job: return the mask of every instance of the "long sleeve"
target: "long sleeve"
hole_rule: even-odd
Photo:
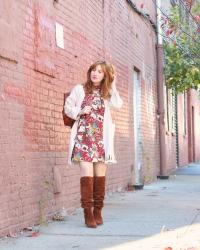
[[[80,91],[81,85],[76,85],[72,90],[69,96],[66,98],[65,103],[64,110],[66,114],[66,115],[75,120],[79,119],[78,118],[78,117],[79,112],[80,114],[81,108],[78,104],[79,103],[78,100]]]
[[[123,101],[120,96],[119,93],[116,88],[115,79],[112,84],[112,89],[110,91],[111,96],[109,101],[109,105],[110,107],[121,108],[123,104]]]

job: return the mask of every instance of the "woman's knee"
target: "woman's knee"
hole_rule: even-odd
[[[93,163],[87,162],[80,162],[80,167],[81,177],[86,176],[93,176],[94,174],[93,167]]]
[[[97,176],[105,176],[106,175],[107,165],[105,163],[97,162],[99,163],[94,163],[94,175]]]

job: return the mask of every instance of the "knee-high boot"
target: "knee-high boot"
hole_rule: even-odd
[[[94,179],[94,195],[93,193],[94,201],[94,210],[93,212],[95,220],[97,225],[99,225],[103,224],[102,211],[102,209],[104,205],[105,187],[105,176],[95,176]]]
[[[94,218],[93,211],[93,177],[85,176],[86,177],[81,177],[80,181],[81,201],[81,206],[84,210],[84,213],[85,223],[87,227],[96,228],[97,226],[96,222]]]

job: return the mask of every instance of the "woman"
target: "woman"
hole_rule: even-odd
[[[97,61],[89,67],[87,74],[87,82],[83,85],[76,85],[67,98],[65,104],[65,113],[70,117],[75,120],[75,122],[72,128],[69,149],[69,164],[74,163],[79,163],[81,174],[80,184],[81,198],[81,205],[84,209],[85,223],[87,227],[95,228],[99,225],[103,224],[103,221],[101,213],[105,194],[105,178],[107,166],[105,165],[108,163],[116,163],[114,152],[114,147],[113,143],[114,137],[114,125],[111,118],[110,109],[111,106],[118,108],[122,107],[122,101],[116,88],[115,83],[115,75],[113,66],[103,61]]]

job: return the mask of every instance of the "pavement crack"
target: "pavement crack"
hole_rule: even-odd
[[[195,222],[199,215],[200,215],[200,211],[198,211],[194,216],[190,224],[187,226],[185,230],[179,237],[183,237],[183,235],[186,235],[189,231],[189,230]]]
[[[200,215],[200,211],[198,209],[198,211],[194,217],[191,223],[190,224],[190,225],[194,224],[194,223],[199,215]]]
[[[135,237],[136,238],[141,238],[148,237],[151,235],[135,234],[123,234],[125,235],[117,234],[78,234],[62,233],[41,233],[41,235],[46,235],[53,236],[51,235],[58,236],[65,236],[82,237],[127,237],[131,238]]]

